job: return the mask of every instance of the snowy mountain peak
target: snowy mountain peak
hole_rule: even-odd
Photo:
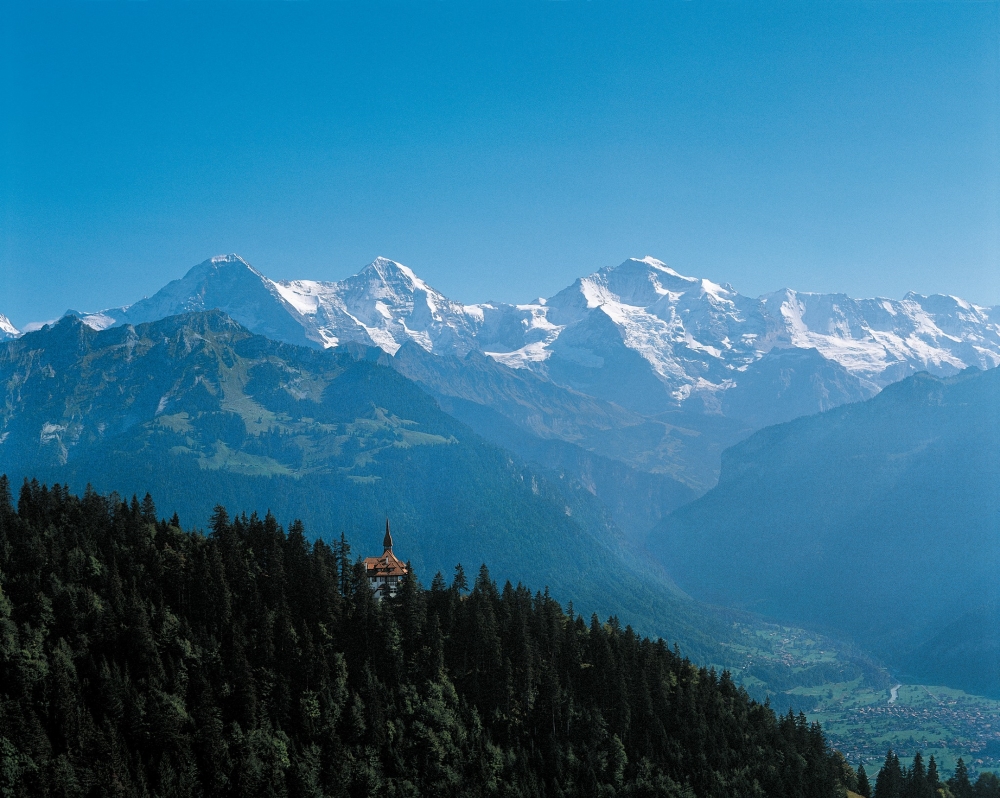
[[[647,256],[640,259],[630,259],[623,264],[634,263],[643,263],[662,273],[674,278],[689,282],[697,282],[697,278],[687,277],[680,274],[663,262],[651,256]]]
[[[592,308],[611,303],[620,303],[636,307],[648,307],[670,295],[678,295],[707,286],[703,289],[715,293],[725,290],[708,281],[682,275],[655,258],[648,257],[640,259],[634,258],[612,267],[606,267],[591,275],[580,280],[580,288],[587,300],[587,306]]]
[[[237,254],[215,256],[191,268],[182,278],[171,282],[155,294],[127,307],[107,310],[82,316],[82,320],[91,327],[102,329],[113,325],[145,323],[180,314],[218,309],[249,329],[270,337],[302,345],[317,345],[317,335],[303,324],[300,313],[282,297],[275,283],[263,275]]]
[[[206,261],[213,264],[238,263],[252,269],[249,263],[236,253],[229,253],[215,256]]]
[[[18,337],[20,333],[9,320],[6,316],[0,314],[0,340],[4,340],[10,338]]]
[[[377,292],[397,298],[407,297],[419,292],[438,297],[443,301],[447,301],[443,296],[418,277],[411,269],[402,264],[380,256],[351,277],[345,279],[342,284],[364,285]]]
[[[183,281],[198,279],[210,279],[217,275],[225,273],[235,274],[244,273],[259,279],[267,279],[238,254],[231,254],[217,255],[191,268],[184,276]]]
[[[406,341],[413,341],[429,352],[464,354],[476,347],[474,338],[484,316],[481,307],[469,307],[453,302],[430,286],[404,265],[384,257],[379,257],[355,274],[339,282],[286,281],[273,284],[281,296],[307,319],[316,340],[327,346],[353,341],[378,346],[393,355]]]
[[[362,269],[359,274],[374,273],[388,284],[396,284],[403,283],[414,289],[432,291],[409,267],[379,255],[371,264]]]

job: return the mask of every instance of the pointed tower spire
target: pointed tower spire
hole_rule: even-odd
[[[387,517],[386,522],[386,529],[383,544],[385,552],[392,553],[393,544],[392,537],[390,531],[389,521]]]

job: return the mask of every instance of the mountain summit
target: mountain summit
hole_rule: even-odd
[[[301,314],[323,345],[331,346],[350,341],[374,345],[393,355],[408,340],[431,352],[464,354],[474,348],[480,314],[452,301],[417,277],[408,267],[380,256],[355,275],[339,282],[326,282],[302,280],[274,283],[281,296]]]
[[[19,336],[19,332],[5,315],[0,314],[0,341]]]
[[[230,254],[211,258],[191,268],[183,278],[171,282],[157,293],[130,306],[83,315],[83,321],[96,329],[122,324],[142,324],[176,315],[218,309],[255,332],[274,339],[296,344],[317,346],[318,341],[309,335],[310,331],[294,307],[284,300],[274,283],[251,266],[238,255]]]

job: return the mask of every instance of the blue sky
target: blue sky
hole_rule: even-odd
[[[781,287],[899,297],[907,291],[953,293],[984,304],[1000,304],[1000,2],[713,3],[695,2],[435,3],[18,3],[0,9],[0,310],[18,324],[59,316],[66,308],[90,309],[135,301],[213,254],[236,251],[272,278],[340,279],[381,254],[403,261],[443,292],[459,300],[521,300],[554,293],[580,275],[635,255],[654,254],[684,273],[710,277],[752,296]]]

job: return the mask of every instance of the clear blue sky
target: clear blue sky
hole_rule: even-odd
[[[340,279],[380,254],[405,262],[441,290],[459,300],[521,300],[554,293],[578,276],[634,255],[654,254],[684,273],[710,277],[752,295],[783,287],[864,295],[943,292],[1000,305],[1000,2],[839,2],[767,4],[663,1],[652,3],[319,3],[21,3],[0,6],[0,311],[19,324],[56,317],[69,307],[88,309],[134,302],[213,254],[236,251],[273,278]]]

